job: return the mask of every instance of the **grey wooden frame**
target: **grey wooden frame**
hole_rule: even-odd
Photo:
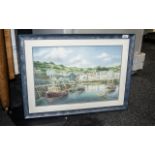
[[[42,117],[57,116],[61,116],[89,113],[109,111],[119,110],[123,110],[127,109],[128,105],[129,92],[130,90],[131,76],[133,62],[133,58],[135,42],[135,35],[133,34],[124,35],[122,34],[75,34],[63,35],[59,35],[55,34],[57,35],[19,35],[19,47],[20,55],[19,53],[20,61],[21,78],[22,84],[23,104],[25,118],[33,118]],[[128,64],[126,78],[125,94],[124,99],[124,104],[121,106],[114,106],[101,108],[97,108],[80,110],[61,111],[57,112],[46,112],[31,114],[29,112],[28,102],[27,83],[27,78],[25,60],[25,48],[24,41],[27,40],[39,40],[66,39],[126,39],[127,37],[130,41],[129,47]]]

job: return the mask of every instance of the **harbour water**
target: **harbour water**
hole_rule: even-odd
[[[44,97],[39,98],[36,102],[36,106],[54,105],[64,104],[79,103],[93,102],[104,101],[117,100],[118,98],[119,90],[118,86],[116,86],[112,89],[109,90],[108,85],[104,84],[87,84],[83,85],[85,89],[86,90],[82,91],[69,92],[67,96],[51,98],[48,98],[48,99]]]

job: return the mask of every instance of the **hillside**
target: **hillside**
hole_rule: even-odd
[[[120,71],[120,64],[119,66],[111,67],[100,67],[100,66],[92,68],[83,68],[73,67],[69,67],[62,65],[58,65],[52,62],[46,62],[34,61],[34,68],[37,70],[39,70],[43,72],[47,72],[45,71],[50,69],[53,70],[54,70],[58,72],[83,72],[88,73],[86,72],[102,71],[110,71],[110,70],[114,72],[116,72]]]

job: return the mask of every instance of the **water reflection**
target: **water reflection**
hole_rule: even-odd
[[[67,96],[55,98],[42,98],[38,100],[37,101],[36,105],[38,106],[45,105],[51,105],[64,104],[79,103],[92,102],[105,101],[116,100],[118,99],[119,89],[118,85],[111,87],[109,85],[103,84],[84,84],[86,85],[81,85],[85,88],[84,91],[81,91],[69,92]]]
[[[103,85],[100,84],[96,85],[98,84],[94,85],[89,85],[91,84],[87,85],[83,85],[85,86],[85,91],[88,92],[98,92],[102,91],[106,89],[106,85],[101,84]]]

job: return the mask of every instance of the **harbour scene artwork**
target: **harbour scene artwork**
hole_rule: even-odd
[[[34,86],[35,90],[35,96],[36,106],[56,105],[65,104],[71,104],[92,102],[102,102],[107,101],[118,100],[119,94],[119,89],[121,68],[121,64],[122,46],[99,46],[59,46],[37,47],[33,47],[32,51],[33,55]]]

